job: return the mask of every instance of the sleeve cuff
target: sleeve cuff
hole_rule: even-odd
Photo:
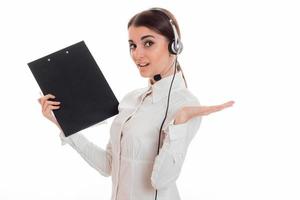
[[[67,142],[67,136],[66,138],[63,132],[64,131],[60,131],[59,138],[60,136],[61,141],[61,145],[65,145]]]
[[[61,141],[61,145],[65,145],[66,143],[70,144],[72,142],[70,141],[76,139],[76,137],[78,138],[80,133],[79,132],[71,135],[67,137],[64,135],[63,131],[60,131],[59,138],[60,136]]]
[[[187,126],[187,122],[180,124],[176,124],[175,126],[174,121],[176,120],[172,120],[167,129],[166,132],[170,140],[174,140],[179,139],[185,137],[186,137]]]

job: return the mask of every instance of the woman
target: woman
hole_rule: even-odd
[[[80,132],[66,138],[61,130],[60,135],[63,144],[68,143],[95,169],[104,176],[112,176],[112,200],[152,200],[156,199],[163,200],[179,200],[180,198],[176,184],[189,145],[199,128],[202,116],[221,110],[232,105],[233,101],[218,106],[201,106],[197,98],[187,89],[185,79],[177,60],[177,56],[183,48],[180,39],[180,31],[175,18],[168,10],[159,8],[153,8],[139,13],[132,17],[128,24],[130,54],[139,71],[141,76],[149,79],[147,87],[134,90],[123,97],[118,106],[119,112],[113,120],[110,131],[110,138],[105,150],[88,141]],[[48,94],[39,99],[43,115],[60,127],[51,111],[60,108],[60,102],[47,100],[55,96]]]

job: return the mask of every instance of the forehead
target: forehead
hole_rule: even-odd
[[[142,38],[141,37],[148,35],[154,36],[156,40],[157,39],[165,39],[165,37],[163,35],[159,34],[156,32],[144,26],[134,27],[136,26],[130,26],[128,30],[128,32],[129,40],[138,41]]]

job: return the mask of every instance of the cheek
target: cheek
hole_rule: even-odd
[[[156,64],[161,65],[165,64],[168,60],[169,54],[168,50],[164,47],[160,47],[160,48],[153,49],[149,55],[149,57],[153,63],[158,63]]]
[[[156,60],[153,63],[155,68],[157,69],[155,70],[161,70],[168,65],[168,60],[169,62],[168,55],[162,54],[157,54],[154,60]]]

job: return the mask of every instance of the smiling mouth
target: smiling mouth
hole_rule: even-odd
[[[140,67],[146,67],[151,63],[146,63],[148,64],[137,64],[139,68]]]

